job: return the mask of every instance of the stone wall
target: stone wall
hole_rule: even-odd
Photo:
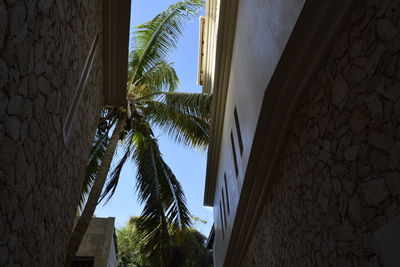
[[[0,202],[0,266],[61,266],[75,215],[86,159],[95,128],[96,120],[102,99],[102,49],[100,44],[82,100],[79,105],[76,119],[67,143],[63,139],[62,128],[94,36],[102,30],[102,8],[101,1],[91,0],[80,1],[48,0],[37,1],[27,0],[0,0]]]
[[[378,1],[358,1],[345,24],[329,57],[322,67],[297,111],[279,166],[277,176],[268,193],[262,216],[248,248],[241,266],[381,266],[382,261],[377,254],[372,233],[400,214],[400,33],[400,0]]]

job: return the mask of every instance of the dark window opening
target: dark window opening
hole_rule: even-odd
[[[226,216],[226,212],[225,199],[225,195],[223,187],[222,190],[222,194],[221,198],[222,198],[223,209],[224,221],[226,227],[227,225]]]
[[[74,257],[71,267],[93,267],[94,265],[94,257]]]
[[[228,189],[227,182],[226,173],[224,174],[224,178],[226,193],[226,201],[227,205],[228,217],[230,213],[229,197],[228,194],[229,190]]]
[[[224,240],[224,224],[222,216],[222,209],[221,200],[219,204],[220,208],[220,214],[221,224],[222,236]]]
[[[233,134],[231,130],[231,141],[233,156],[235,170],[236,178],[238,175],[238,166],[236,152],[235,148]]]
[[[241,133],[239,119],[238,120],[238,115],[236,107],[235,106],[234,112],[234,116],[236,127],[238,139],[239,145],[240,153],[241,157],[243,153],[243,145]]]

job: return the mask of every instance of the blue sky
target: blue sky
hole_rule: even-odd
[[[205,178],[206,162],[206,152],[189,150],[182,145],[174,143],[166,136],[157,133],[159,140],[159,144],[165,160],[169,165],[181,183],[186,196],[189,209],[192,214],[202,219],[207,221],[207,224],[197,224],[196,228],[205,235],[207,236],[212,225],[212,210],[203,206],[203,198]],[[196,84],[197,76],[198,52],[198,43],[199,27],[198,18],[194,18],[192,22],[188,23],[178,45],[177,51],[171,55],[170,61],[175,63],[175,68],[180,79],[180,85],[178,91],[187,92],[201,92],[201,87]],[[137,196],[135,192],[135,168],[133,164],[128,163],[122,172],[118,187],[112,199],[104,207],[102,203],[96,208],[95,215],[98,217],[116,217],[116,227],[119,228],[125,225],[131,215],[140,215],[142,208],[138,205]],[[178,1],[160,0],[132,0],[131,17],[131,31],[136,26],[151,19],[170,5]]]

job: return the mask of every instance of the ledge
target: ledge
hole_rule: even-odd
[[[215,77],[212,86],[216,90],[213,90],[213,100],[211,110],[212,115],[210,143],[208,150],[207,163],[206,178],[204,198],[204,205],[209,206],[213,205],[215,187],[217,176],[217,172],[218,168],[224,118],[230,71],[233,46],[235,33],[237,12],[238,0],[221,0],[219,9],[221,12],[219,15],[216,52],[215,67]],[[213,40],[208,39],[207,42],[211,42]]]
[[[130,20],[131,0],[103,0],[103,57],[104,81],[103,90],[104,98],[103,105],[110,105],[118,107],[126,105],[127,74],[128,66],[129,33]]]

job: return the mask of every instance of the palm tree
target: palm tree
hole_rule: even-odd
[[[105,198],[109,200],[115,191],[123,166],[127,160],[132,160],[137,166],[136,182],[139,200],[145,206],[138,223],[144,248],[152,258],[157,259],[161,267],[167,265],[170,252],[168,225],[173,225],[177,231],[190,226],[190,216],[183,191],[178,180],[163,159],[153,132],[151,127],[156,127],[165,132],[176,141],[197,149],[205,149],[208,144],[211,96],[207,94],[196,94],[175,92],[179,81],[172,64],[167,61],[167,55],[175,49],[185,21],[196,15],[203,0],[185,0],[172,5],[152,20],[137,27],[135,31],[130,56],[128,74],[127,107],[107,107],[103,109],[86,170],[80,205],[83,212],[73,231],[70,241],[65,265],[69,266],[84,236],[97,204]],[[117,147],[124,152],[110,173],[109,169]]]

